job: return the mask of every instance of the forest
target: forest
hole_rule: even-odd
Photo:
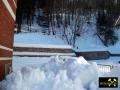
[[[51,35],[49,34],[56,35],[59,31],[61,36],[61,37],[65,38],[68,44],[69,44],[73,46],[75,45],[76,38],[81,36],[83,29],[83,24],[87,23],[88,24],[94,23],[96,27],[96,35],[98,36],[105,46],[113,45],[117,42],[118,38],[116,34],[115,33],[116,28],[119,28],[119,26],[115,26],[115,22],[118,17],[119,17],[120,13],[120,0],[18,0],[17,4],[16,21],[17,33],[21,32],[21,28],[23,24],[29,25],[28,26],[27,30],[31,32],[31,28],[32,24],[36,22],[39,26],[44,28],[48,28],[47,31],[44,32],[49,35]],[[90,18],[94,18],[95,19],[93,23]],[[42,15],[41,16],[41,11],[44,14]]]

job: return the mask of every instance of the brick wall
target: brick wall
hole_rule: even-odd
[[[0,0],[0,80],[2,80],[4,78],[5,74],[5,69],[6,69],[5,67],[6,65],[11,63],[12,61],[13,45],[14,27],[15,26],[14,24],[15,20],[11,14],[11,10],[15,16],[16,7],[15,6],[14,0]],[[9,2],[8,3],[8,4],[5,3]],[[11,8],[8,7],[10,6]]]

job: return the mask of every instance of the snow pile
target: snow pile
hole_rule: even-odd
[[[90,63],[92,64],[87,63],[87,62],[83,57],[79,57],[79,59],[72,57],[63,57],[57,56],[55,57],[51,57],[49,62],[42,65],[43,66],[37,67],[25,67],[20,70],[16,72],[14,72],[7,76],[5,80],[3,80],[0,84],[0,90],[89,90],[95,90],[97,89],[97,85],[95,84],[98,78],[97,70],[97,66],[96,63]],[[80,61],[81,59],[81,63]]]
[[[45,63],[47,63],[49,61],[49,57],[25,57],[13,56],[13,57],[12,61],[13,59],[12,63],[12,67],[14,72],[15,72],[21,69],[26,66],[38,66],[39,67]]]

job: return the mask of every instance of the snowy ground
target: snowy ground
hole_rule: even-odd
[[[13,67],[13,71],[16,71],[22,69],[22,67],[29,66],[41,66],[43,64],[48,62],[49,61],[49,57],[13,57],[13,62],[12,63]]]
[[[62,40],[59,38],[52,35],[43,35],[40,33],[18,33],[20,34],[15,34],[14,39],[14,45],[18,44],[16,43],[30,44],[37,44],[42,45],[40,44],[45,45],[67,45],[67,43],[66,43]]]
[[[109,59],[97,60],[93,60],[88,62],[96,62],[98,64],[109,65],[113,65],[118,64],[119,60],[120,62],[120,57],[110,57]]]
[[[44,64],[45,63],[49,62],[50,61],[49,57],[13,57],[13,70],[16,71],[22,69],[22,67],[27,66],[37,66],[38,67]],[[96,62],[97,64],[108,65],[112,65],[116,67],[117,66],[119,66],[118,62],[119,60],[120,62],[120,57],[112,57],[106,60],[97,60],[89,61],[89,63]],[[115,77],[116,76],[120,78],[120,72],[119,74],[120,68],[120,67],[118,67],[117,70],[114,71],[113,69],[112,72],[106,73],[98,72],[98,75],[101,77],[103,77],[108,76],[106,77],[110,76]],[[96,89],[90,89],[93,90],[119,90],[119,88],[115,89],[106,89],[100,88],[102,89],[98,88]],[[86,75],[87,77],[87,74]],[[120,83],[119,84],[120,86]]]
[[[119,49],[120,41],[120,30],[119,28],[116,32],[118,35],[119,40],[118,41],[114,46],[105,47],[98,38],[95,34],[96,33],[95,31],[95,27],[93,26],[94,27],[90,26],[86,26],[84,33],[83,31],[81,37],[78,37],[76,42],[74,50],[80,52],[96,51],[108,51],[113,54],[120,54],[120,47]],[[15,34],[14,41],[14,46],[18,46],[20,44],[33,44],[37,45],[36,44],[40,46],[52,47],[56,47],[56,44],[59,48],[59,46],[62,47],[60,46],[64,47],[68,47],[67,42],[63,40],[57,36],[49,35],[43,35],[39,32],[40,33],[25,33]],[[91,27],[93,28],[90,28]]]
[[[85,28],[85,32],[82,32],[82,33],[81,37],[78,38],[76,42],[76,47],[77,47],[79,48],[75,48],[74,47],[75,51],[81,52],[96,51],[108,51],[113,54],[120,54],[120,29],[117,29],[116,32],[117,36],[118,34],[118,39],[119,39],[117,43],[115,45],[107,47],[105,47],[101,41],[99,39],[96,34],[96,30],[94,29],[96,29],[94,25],[89,25],[91,26],[87,25]]]
[[[84,24],[83,28],[83,32],[81,32],[81,36],[77,38],[77,40],[75,44],[77,44],[75,46],[77,47],[73,49],[75,49],[75,51],[81,52],[85,52],[88,51],[86,52],[91,51],[106,51],[107,50],[105,46],[104,47],[101,41],[100,41],[96,34],[96,28],[94,24],[89,24],[91,25],[87,24]]]
[[[113,67],[113,69],[109,72],[105,73],[99,72],[99,77],[118,77],[118,88],[98,88],[98,90],[120,90],[120,64],[118,62],[120,61],[120,57],[110,57],[109,59],[103,60],[94,60],[89,62],[93,62],[93,61],[97,63],[97,64],[108,65],[112,65]]]
[[[0,83],[0,90],[49,90],[57,90],[55,89],[62,90],[120,90],[120,88],[112,89],[107,89],[101,88],[103,89],[98,88],[98,77],[113,76],[115,76],[119,78],[119,86],[120,84],[120,66],[117,61],[120,61],[120,57],[111,57],[107,60],[96,60],[87,62],[87,61],[82,58],[77,59],[72,57],[66,59],[55,57],[56,58],[42,57],[43,58],[37,57],[13,57],[13,73],[7,76],[5,80]],[[108,51],[112,53],[120,54],[120,40],[117,43],[113,46],[106,47],[103,45],[95,34],[95,26],[93,25],[88,26],[90,25],[86,26],[85,27],[84,33],[83,31],[81,37],[77,38],[76,45],[77,46],[73,49],[76,51],[84,52],[89,51]],[[61,45],[67,47],[67,43],[63,40],[56,36],[50,35],[43,35],[40,33],[21,33],[19,34],[15,34],[14,45],[14,46],[18,45],[18,47],[21,43],[28,44],[37,44],[48,47],[53,47]],[[98,64],[108,65],[112,65],[116,67],[117,68],[113,68],[111,72],[107,73],[100,73],[96,67],[96,64],[92,62],[96,62]],[[120,34],[120,30],[117,30],[117,33],[120,39]],[[51,45],[53,46],[48,46]]]
[[[120,66],[118,63],[118,62],[120,59],[119,57],[111,58],[108,60],[95,60],[87,62],[83,57],[75,58],[77,57],[64,57],[55,56],[51,57],[13,57],[13,70],[14,72],[6,77],[6,79],[0,83],[0,90],[41,90],[39,89],[46,90],[56,90],[56,88],[59,90],[119,90],[120,88],[112,89],[98,88],[98,77],[107,77],[109,76],[118,77],[120,81]],[[113,65],[116,67],[110,72],[104,73],[100,73],[95,63],[92,62],[96,62],[98,64]],[[119,83],[120,86],[120,82]]]
[[[111,72],[103,74],[103,75],[100,76],[103,77],[118,77],[118,88],[100,88],[97,90],[120,90],[120,64],[118,64],[118,66],[117,64],[115,68],[114,66],[114,68]]]
[[[63,57],[55,56],[57,57],[53,57],[49,58],[49,61],[41,66],[28,66],[24,67],[20,70],[18,70],[12,73],[6,77],[6,79],[1,82],[0,83],[0,90],[57,90],[55,89],[60,90],[95,90],[97,89],[97,85],[95,83],[97,82],[98,76],[97,67],[96,63],[89,63],[82,57],[77,58],[73,57]],[[89,73],[89,76],[85,76],[88,75]]]

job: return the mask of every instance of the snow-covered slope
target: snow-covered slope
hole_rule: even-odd
[[[75,51],[81,52],[96,51],[106,51],[106,47],[104,46],[103,45],[101,41],[99,39],[96,34],[96,28],[94,24],[89,24],[91,25],[87,24],[84,24],[83,28],[83,32],[81,32],[81,36],[77,38],[76,45],[75,44],[76,48],[75,46]]]
[[[118,37],[118,41],[115,45],[111,46],[105,47],[96,34],[96,28],[94,24],[89,24],[91,25],[86,24],[85,23],[83,27],[84,32],[81,32],[81,36],[77,38],[76,44],[75,47],[75,51],[82,52],[97,51],[108,51],[113,54],[116,53],[116,54],[120,54],[120,29],[114,29],[117,31],[115,31]]]
[[[114,46],[105,47],[99,39],[95,33],[96,33],[96,29],[95,31],[96,28],[94,24],[89,24],[91,25],[85,24],[84,23],[84,27],[82,33],[81,31],[81,36],[77,38],[75,45],[74,50],[80,52],[96,51],[108,51],[114,54],[114,53],[119,54],[120,52],[120,29],[117,29],[116,32],[118,35],[119,40],[118,41]],[[49,47],[53,48],[57,47],[61,48],[59,47],[64,48],[70,48],[70,47],[65,40],[60,39],[59,36],[55,35],[57,36],[49,35],[43,35],[42,33],[38,32],[36,33],[25,33],[15,34],[14,41],[14,46],[21,46],[19,45],[26,46],[26,44],[29,48],[29,46],[38,47],[46,47],[44,46],[51,48]],[[27,45],[28,44],[30,45]]]
[[[110,46],[106,49],[113,54],[120,54],[120,29],[118,29],[117,28],[116,33],[118,36],[118,41],[114,46]]]

